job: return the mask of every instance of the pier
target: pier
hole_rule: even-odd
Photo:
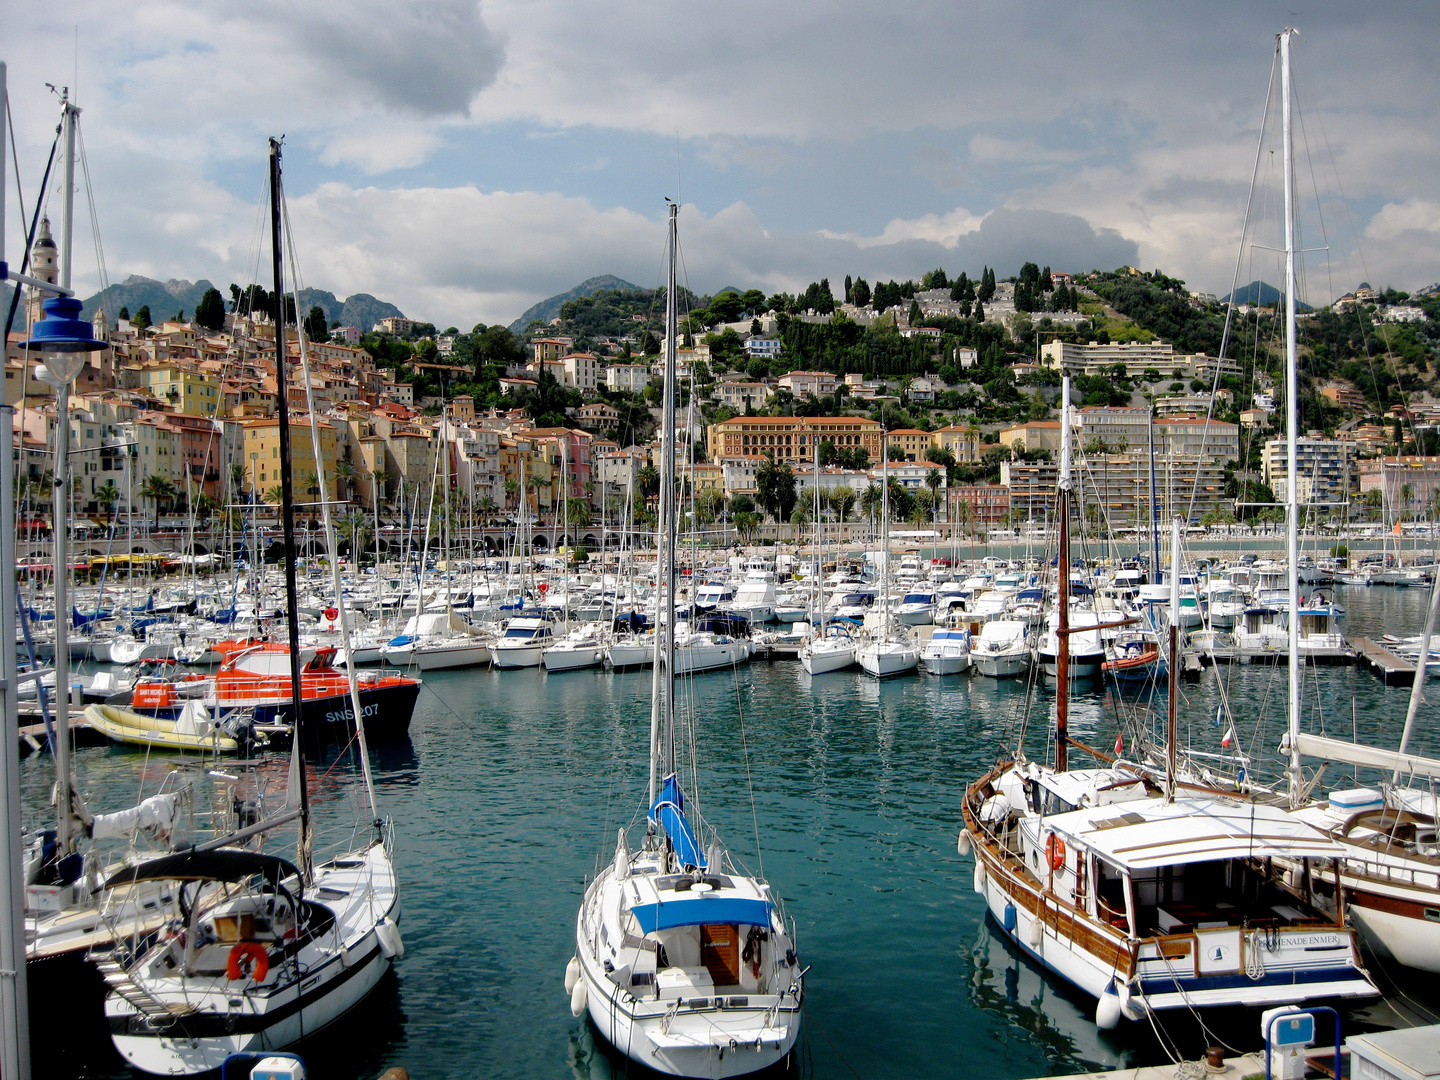
[[[1380,677],[1384,685],[1411,685],[1415,676],[1415,665],[1395,654],[1385,647],[1366,637],[1357,637],[1352,642],[1358,659]]]

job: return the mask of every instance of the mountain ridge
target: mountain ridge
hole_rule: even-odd
[[[93,295],[84,301],[81,318],[90,319],[102,302],[112,323],[123,307],[133,314],[143,306],[150,307],[152,322],[158,323],[172,318],[177,310],[184,316],[193,317],[194,311],[207,290],[216,287],[206,278],[192,282],[175,278],[164,282],[133,273],[123,281]],[[368,293],[356,293],[342,301],[328,290],[306,288],[300,290],[298,298],[302,316],[313,306],[320,306],[331,325],[353,325],[366,332],[381,319],[388,317],[405,317],[401,309]],[[219,290],[227,304],[231,301],[227,290]]]
[[[558,316],[561,308],[566,301],[592,295],[602,289],[625,290],[636,290],[640,287],[611,274],[593,276],[566,292],[552,296],[533,305],[509,325],[508,329],[513,333],[523,332],[531,321],[538,320],[545,323]]]

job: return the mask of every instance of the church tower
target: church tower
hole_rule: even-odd
[[[51,232],[48,215],[41,219],[37,236],[31,251],[31,275],[52,284],[58,281],[58,249]],[[43,317],[42,302],[49,294],[31,288],[27,304],[29,323],[31,327]]]

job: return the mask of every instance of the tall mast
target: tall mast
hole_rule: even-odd
[[[269,141],[269,168],[276,363],[285,581],[293,719],[292,753],[298,777],[297,792],[300,814],[299,860],[306,879],[310,877],[310,824],[301,714],[303,703],[300,648],[291,441],[286,371],[285,306],[281,212],[281,145],[272,137]]]
[[[1172,520],[1170,602],[1170,623],[1168,631],[1168,688],[1166,762],[1166,801],[1174,800],[1177,753],[1176,716],[1179,676],[1180,574],[1181,546],[1180,519],[1176,515]]]
[[[821,532],[819,439],[812,436],[814,468],[816,540],[815,567],[817,590],[816,595],[819,614],[819,637],[824,638],[825,620],[823,558],[821,548]]]
[[[1290,43],[1294,28],[1286,28],[1278,37],[1281,62],[1282,127],[1285,230],[1286,375],[1286,539],[1288,606],[1288,703],[1287,715],[1290,752],[1289,775],[1289,796],[1293,806],[1301,796],[1301,758],[1298,742],[1300,723],[1301,687],[1299,660],[1298,517],[1298,442],[1298,373],[1295,294],[1295,213],[1293,183],[1293,154],[1291,120]]]
[[[1068,607],[1069,595],[1069,536],[1068,505],[1072,482],[1072,467],[1070,433],[1071,417],[1070,381],[1068,377],[1062,380],[1062,398],[1059,475],[1057,484],[1058,538],[1058,591],[1056,721],[1055,769],[1058,773],[1068,769],[1068,733],[1069,665],[1070,653]]]
[[[652,807],[657,794],[657,777],[662,731],[666,758],[664,768],[667,774],[675,770],[674,728],[674,576],[675,460],[677,295],[677,204],[669,201],[666,315],[666,345],[662,397],[660,490],[656,572],[657,576],[656,653],[652,685],[650,777],[650,799]]]

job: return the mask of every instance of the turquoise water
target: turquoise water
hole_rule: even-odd
[[[1166,1060],[1152,1033],[1133,1025],[1110,1038],[1093,1031],[1093,1001],[1073,995],[1015,955],[989,924],[972,886],[973,863],[955,853],[962,789],[1013,742],[1026,711],[1025,686],[972,677],[910,677],[879,683],[852,672],[810,679],[797,664],[776,662],[682,682],[682,712],[694,718],[701,807],[739,858],[768,875],[797,923],[801,959],[810,966],[803,1036],[792,1066],[813,1077],[1020,1078]],[[562,981],[583,881],[613,850],[616,829],[643,815],[650,673],[479,671],[429,674],[416,711],[410,746],[374,754],[381,801],[397,825],[407,955],[366,1006],[305,1049],[318,1076],[348,1080],[400,1063],[418,1080],[437,1078],[605,1078],[626,1073],[570,1014]],[[1285,669],[1234,666],[1183,688],[1180,714],[1195,747],[1219,749],[1213,718],[1224,685],[1259,773],[1277,772]],[[1353,731],[1387,746],[1397,740],[1408,693],[1351,667],[1306,671],[1306,723],[1345,738]],[[1350,634],[1417,633],[1423,618],[1423,590],[1340,590]],[[117,749],[84,749],[76,755],[81,785],[97,808],[116,808],[136,794],[144,755]],[[103,1039],[62,1048],[48,1072],[56,1077],[129,1075]],[[357,791],[343,764],[315,783],[321,827],[353,820]],[[1095,746],[1112,747],[1116,729],[1112,702],[1087,693],[1073,703],[1072,731]],[[31,757],[23,765],[28,807],[42,806],[50,780],[48,759]],[[1027,741],[1033,755],[1040,755],[1051,691],[1036,691]],[[1227,1041],[1253,1047],[1258,1023],[1246,1017],[1223,1029]],[[1419,748],[1439,751],[1434,707],[1426,705]],[[1194,1058],[1204,1045],[1201,1034],[1177,1022],[1181,1049]],[[153,761],[145,770],[153,786],[163,767]],[[1376,1017],[1372,1011],[1350,1013],[1352,1024]]]

